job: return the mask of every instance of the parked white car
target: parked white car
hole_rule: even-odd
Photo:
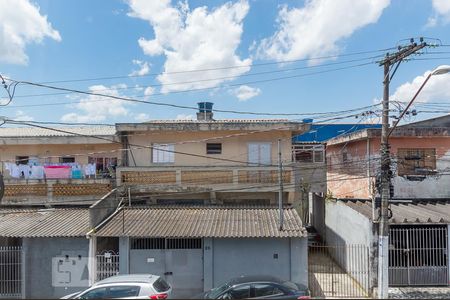
[[[162,278],[160,276],[148,274],[131,274],[129,275],[119,275],[107,278],[94,284],[88,289],[62,297],[61,299],[169,299],[172,292],[171,286]]]

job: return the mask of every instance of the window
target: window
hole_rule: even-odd
[[[221,154],[222,152],[222,144],[220,143],[207,143],[206,146],[206,150],[207,154]]]
[[[153,148],[152,154],[153,152],[152,158],[152,162],[155,163],[173,163],[174,161],[174,145],[172,144],[153,144]]]
[[[276,286],[273,285],[268,283],[258,283],[260,284],[255,284],[253,285],[254,289],[254,293],[255,293],[254,297],[260,297],[284,294],[282,290]]]
[[[106,298],[107,294],[107,289],[104,287],[100,288],[93,289],[79,296],[79,299],[99,299]]]
[[[106,174],[113,173],[114,172],[117,166],[117,157],[88,157],[88,162],[91,163],[95,163],[96,165],[96,172],[99,174],[104,173],[102,174]]]
[[[292,147],[293,161],[297,162],[314,163],[323,163],[324,161],[324,145],[312,145],[294,144]]]
[[[345,151],[343,152],[342,153],[342,161],[345,165],[346,164],[350,162],[348,155],[349,154]]]
[[[242,299],[249,298],[250,296],[250,285],[246,284],[245,285],[241,285],[234,288],[229,292],[231,297],[231,299]]]
[[[433,148],[398,148],[397,155],[398,159],[397,164],[398,176],[412,175],[426,175],[435,172],[436,166],[436,150]]]
[[[25,165],[28,164],[29,160],[29,156],[16,156],[16,164],[21,164]]]
[[[109,289],[108,298],[113,299],[117,298],[136,297],[139,295],[140,287],[138,286],[111,286]]]
[[[61,162],[59,163],[74,163],[75,161],[75,157],[60,157],[59,161]]]
[[[250,296],[250,285],[246,284],[245,285],[241,285],[233,288],[220,296],[218,299],[242,299],[249,298]],[[211,295],[207,295],[210,297],[211,297]]]
[[[270,165],[271,163],[271,143],[249,143],[248,146],[248,161],[250,164],[263,165]]]

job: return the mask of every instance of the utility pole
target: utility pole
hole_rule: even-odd
[[[421,37],[420,44],[414,43],[414,40],[411,40],[411,44],[403,48],[399,47],[398,52],[391,54],[388,53],[384,59],[378,64],[384,67],[384,78],[383,82],[384,88],[383,92],[382,113],[382,125],[380,153],[381,161],[381,201],[378,240],[378,298],[383,299],[388,298],[388,268],[389,264],[388,260],[389,240],[389,228],[388,211],[390,195],[391,179],[391,172],[390,149],[388,137],[389,137],[389,85],[392,78],[403,59],[427,46]],[[391,66],[397,64],[391,76],[390,71]]]
[[[282,202],[283,200],[283,170],[282,165],[281,144],[281,139],[278,139],[278,156],[279,176],[278,175],[279,183],[279,193],[278,197],[279,213],[279,231],[283,230],[283,226],[284,218]]]

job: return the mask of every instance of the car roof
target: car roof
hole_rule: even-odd
[[[159,277],[160,276],[149,274],[125,274],[123,275],[118,275],[110,277],[95,283],[93,286],[95,286],[112,283],[128,283],[132,282],[139,283],[152,283],[156,281]]]
[[[284,281],[274,276],[268,275],[245,275],[231,279],[228,283],[230,285],[240,284],[244,283],[259,282],[266,282],[283,283]]]

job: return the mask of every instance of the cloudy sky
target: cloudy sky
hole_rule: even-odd
[[[196,102],[213,101],[216,109],[251,112],[302,113],[345,110],[375,104],[382,96],[382,69],[376,62],[389,51],[395,51],[395,47],[409,43],[409,38],[427,37],[426,41],[437,46],[425,50],[400,66],[391,84],[391,99],[408,102],[429,72],[440,65],[450,65],[450,0],[319,0],[297,1],[247,0],[234,1],[104,0],[50,1],[0,0],[0,74],[7,78],[90,92],[95,95],[72,93],[24,84],[18,84],[12,104],[0,108],[0,115],[20,120],[97,123],[138,122],[154,119],[188,119],[194,117]],[[443,112],[450,109],[450,75],[433,76],[418,100],[427,104],[416,108],[424,111],[418,118],[435,116],[430,108],[440,107]],[[184,106],[180,108],[129,102],[104,97],[97,94]],[[251,115],[216,112],[215,118],[255,118]],[[6,102],[6,91],[0,90],[1,102]],[[377,118],[369,117],[366,121],[376,122]],[[302,116],[290,116],[296,120]]]

